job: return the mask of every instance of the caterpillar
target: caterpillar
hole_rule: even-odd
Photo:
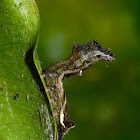
[[[43,75],[44,78],[47,86],[47,91],[49,92],[50,98],[50,102],[52,103],[54,112],[52,113],[56,120],[58,132],[58,140],[61,140],[68,131],[75,126],[74,122],[70,121],[69,122],[68,110],[68,106],[66,98],[66,94],[64,89],[63,87],[63,83],[62,81],[64,77],[69,77],[75,75],[82,75],[83,72],[92,66],[94,63],[99,61],[100,60],[110,61],[115,60],[115,54],[114,56],[111,52],[110,54],[110,49],[106,49],[101,46],[98,42],[98,41],[95,40],[86,44],[78,44],[74,43],[71,56],[69,56],[66,60],[57,62],[46,69],[44,70]]]

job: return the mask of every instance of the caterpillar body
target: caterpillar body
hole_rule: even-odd
[[[75,75],[82,75],[82,73],[90,67],[91,67],[91,65],[100,60],[110,61],[115,60],[115,56],[111,53],[110,54],[110,50],[108,49],[103,48],[96,40],[93,41],[86,44],[78,44],[74,43],[74,46],[72,51],[72,55],[70,56],[65,60],[64,61],[60,61],[52,65],[45,70],[44,71],[43,76],[44,76],[47,87],[47,91],[49,92],[50,98],[50,102],[52,103],[54,112],[52,113],[56,120],[58,132],[58,140],[61,140],[68,131],[75,126],[73,122],[71,121],[69,121],[68,110],[68,106],[66,98],[66,94],[63,88],[63,83],[62,81],[64,77],[67,77]]]

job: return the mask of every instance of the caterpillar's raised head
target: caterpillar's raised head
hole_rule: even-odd
[[[110,50],[108,49],[103,48],[95,39],[93,42],[90,42],[86,44],[75,44],[74,42],[73,52],[72,50],[72,55],[75,59],[76,66],[78,67],[83,65],[84,64],[92,64],[100,60],[110,61],[115,60],[115,56],[111,53],[110,54]]]

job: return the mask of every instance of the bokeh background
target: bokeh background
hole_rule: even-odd
[[[42,68],[44,69],[57,61],[66,59],[71,53],[74,42],[82,44],[92,41],[95,37],[104,48],[111,48],[112,52],[116,57],[116,62],[109,62],[101,61],[95,64],[81,76],[75,76],[68,79],[64,79],[64,87],[66,91],[69,105],[69,111],[70,119],[76,123],[76,127],[69,132],[65,137],[64,140],[140,140],[140,53],[140,7],[140,0],[135,0],[131,1],[125,0],[58,0],[36,0],[41,16],[41,28],[38,52]]]

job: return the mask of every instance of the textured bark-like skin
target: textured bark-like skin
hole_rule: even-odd
[[[61,140],[66,133],[73,127],[74,127],[74,123],[70,121],[69,122],[68,111],[68,105],[66,99],[66,95],[64,90],[62,81],[64,77],[68,77],[74,75],[80,75],[94,63],[100,60],[110,61],[115,60],[115,56],[111,53],[110,53],[109,49],[106,49],[101,46],[95,39],[93,42],[90,42],[86,44],[78,44],[78,45],[74,43],[74,46],[72,51],[72,55],[67,59],[63,61],[60,61],[54,64],[48,68],[44,71],[43,76],[45,77],[45,81],[47,86],[47,89],[46,89],[49,93],[50,97],[50,101],[53,105],[54,113],[53,111],[53,116],[55,117],[57,125],[58,133],[58,139]]]

